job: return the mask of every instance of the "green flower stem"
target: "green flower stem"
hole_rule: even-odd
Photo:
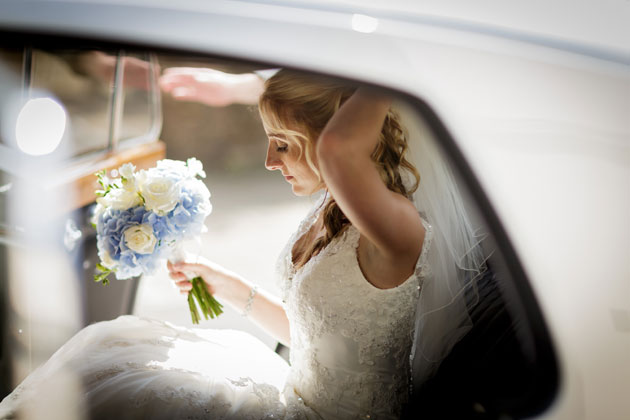
[[[188,295],[188,302],[191,314],[192,321],[194,324],[198,324],[201,318],[197,308],[198,305],[205,319],[213,318],[223,313],[222,306],[208,291],[204,282],[201,277],[196,277],[191,280],[192,288]]]

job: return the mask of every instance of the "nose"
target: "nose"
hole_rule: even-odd
[[[265,165],[266,169],[271,171],[281,169],[282,165],[281,159],[279,159],[278,154],[271,143],[268,147],[266,156]]]

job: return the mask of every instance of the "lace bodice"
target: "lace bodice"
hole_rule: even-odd
[[[402,404],[407,400],[409,381],[409,356],[412,343],[415,309],[425,272],[428,268],[425,263],[432,236],[431,226],[423,221],[426,230],[425,241],[414,274],[398,287],[390,289],[379,289],[370,284],[363,275],[357,262],[357,249],[360,233],[352,225],[302,267],[296,270],[292,262],[291,251],[296,241],[307,232],[317,218],[318,211],[314,209],[302,223],[283,251],[278,266],[281,276],[283,297],[291,327],[291,366],[288,383],[306,404],[325,418],[398,418]]]

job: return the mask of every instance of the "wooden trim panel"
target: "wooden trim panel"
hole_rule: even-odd
[[[71,211],[85,206],[95,201],[95,190],[100,189],[95,173],[104,169],[108,171],[116,169],[125,163],[130,162],[134,164],[138,169],[147,169],[154,166],[158,160],[165,158],[166,154],[166,147],[163,141],[156,141],[110,152],[89,161],[70,166],[65,173],[64,180],[62,188],[69,188],[74,191],[74,195],[73,199],[69,201],[67,206],[64,210]]]

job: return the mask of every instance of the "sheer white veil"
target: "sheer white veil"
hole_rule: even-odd
[[[411,353],[411,368],[414,384],[420,385],[433,375],[444,358],[449,354],[453,347],[472,327],[469,310],[471,292],[475,304],[476,283],[485,269],[485,260],[480,244],[483,237],[471,218],[448,162],[443,156],[431,133],[418,115],[403,104],[396,104],[395,109],[401,117],[401,123],[406,129],[410,150],[409,160],[415,165],[420,174],[420,184],[414,195],[414,204],[433,228],[433,237],[428,253],[429,271],[423,280],[416,312],[414,342]]]

